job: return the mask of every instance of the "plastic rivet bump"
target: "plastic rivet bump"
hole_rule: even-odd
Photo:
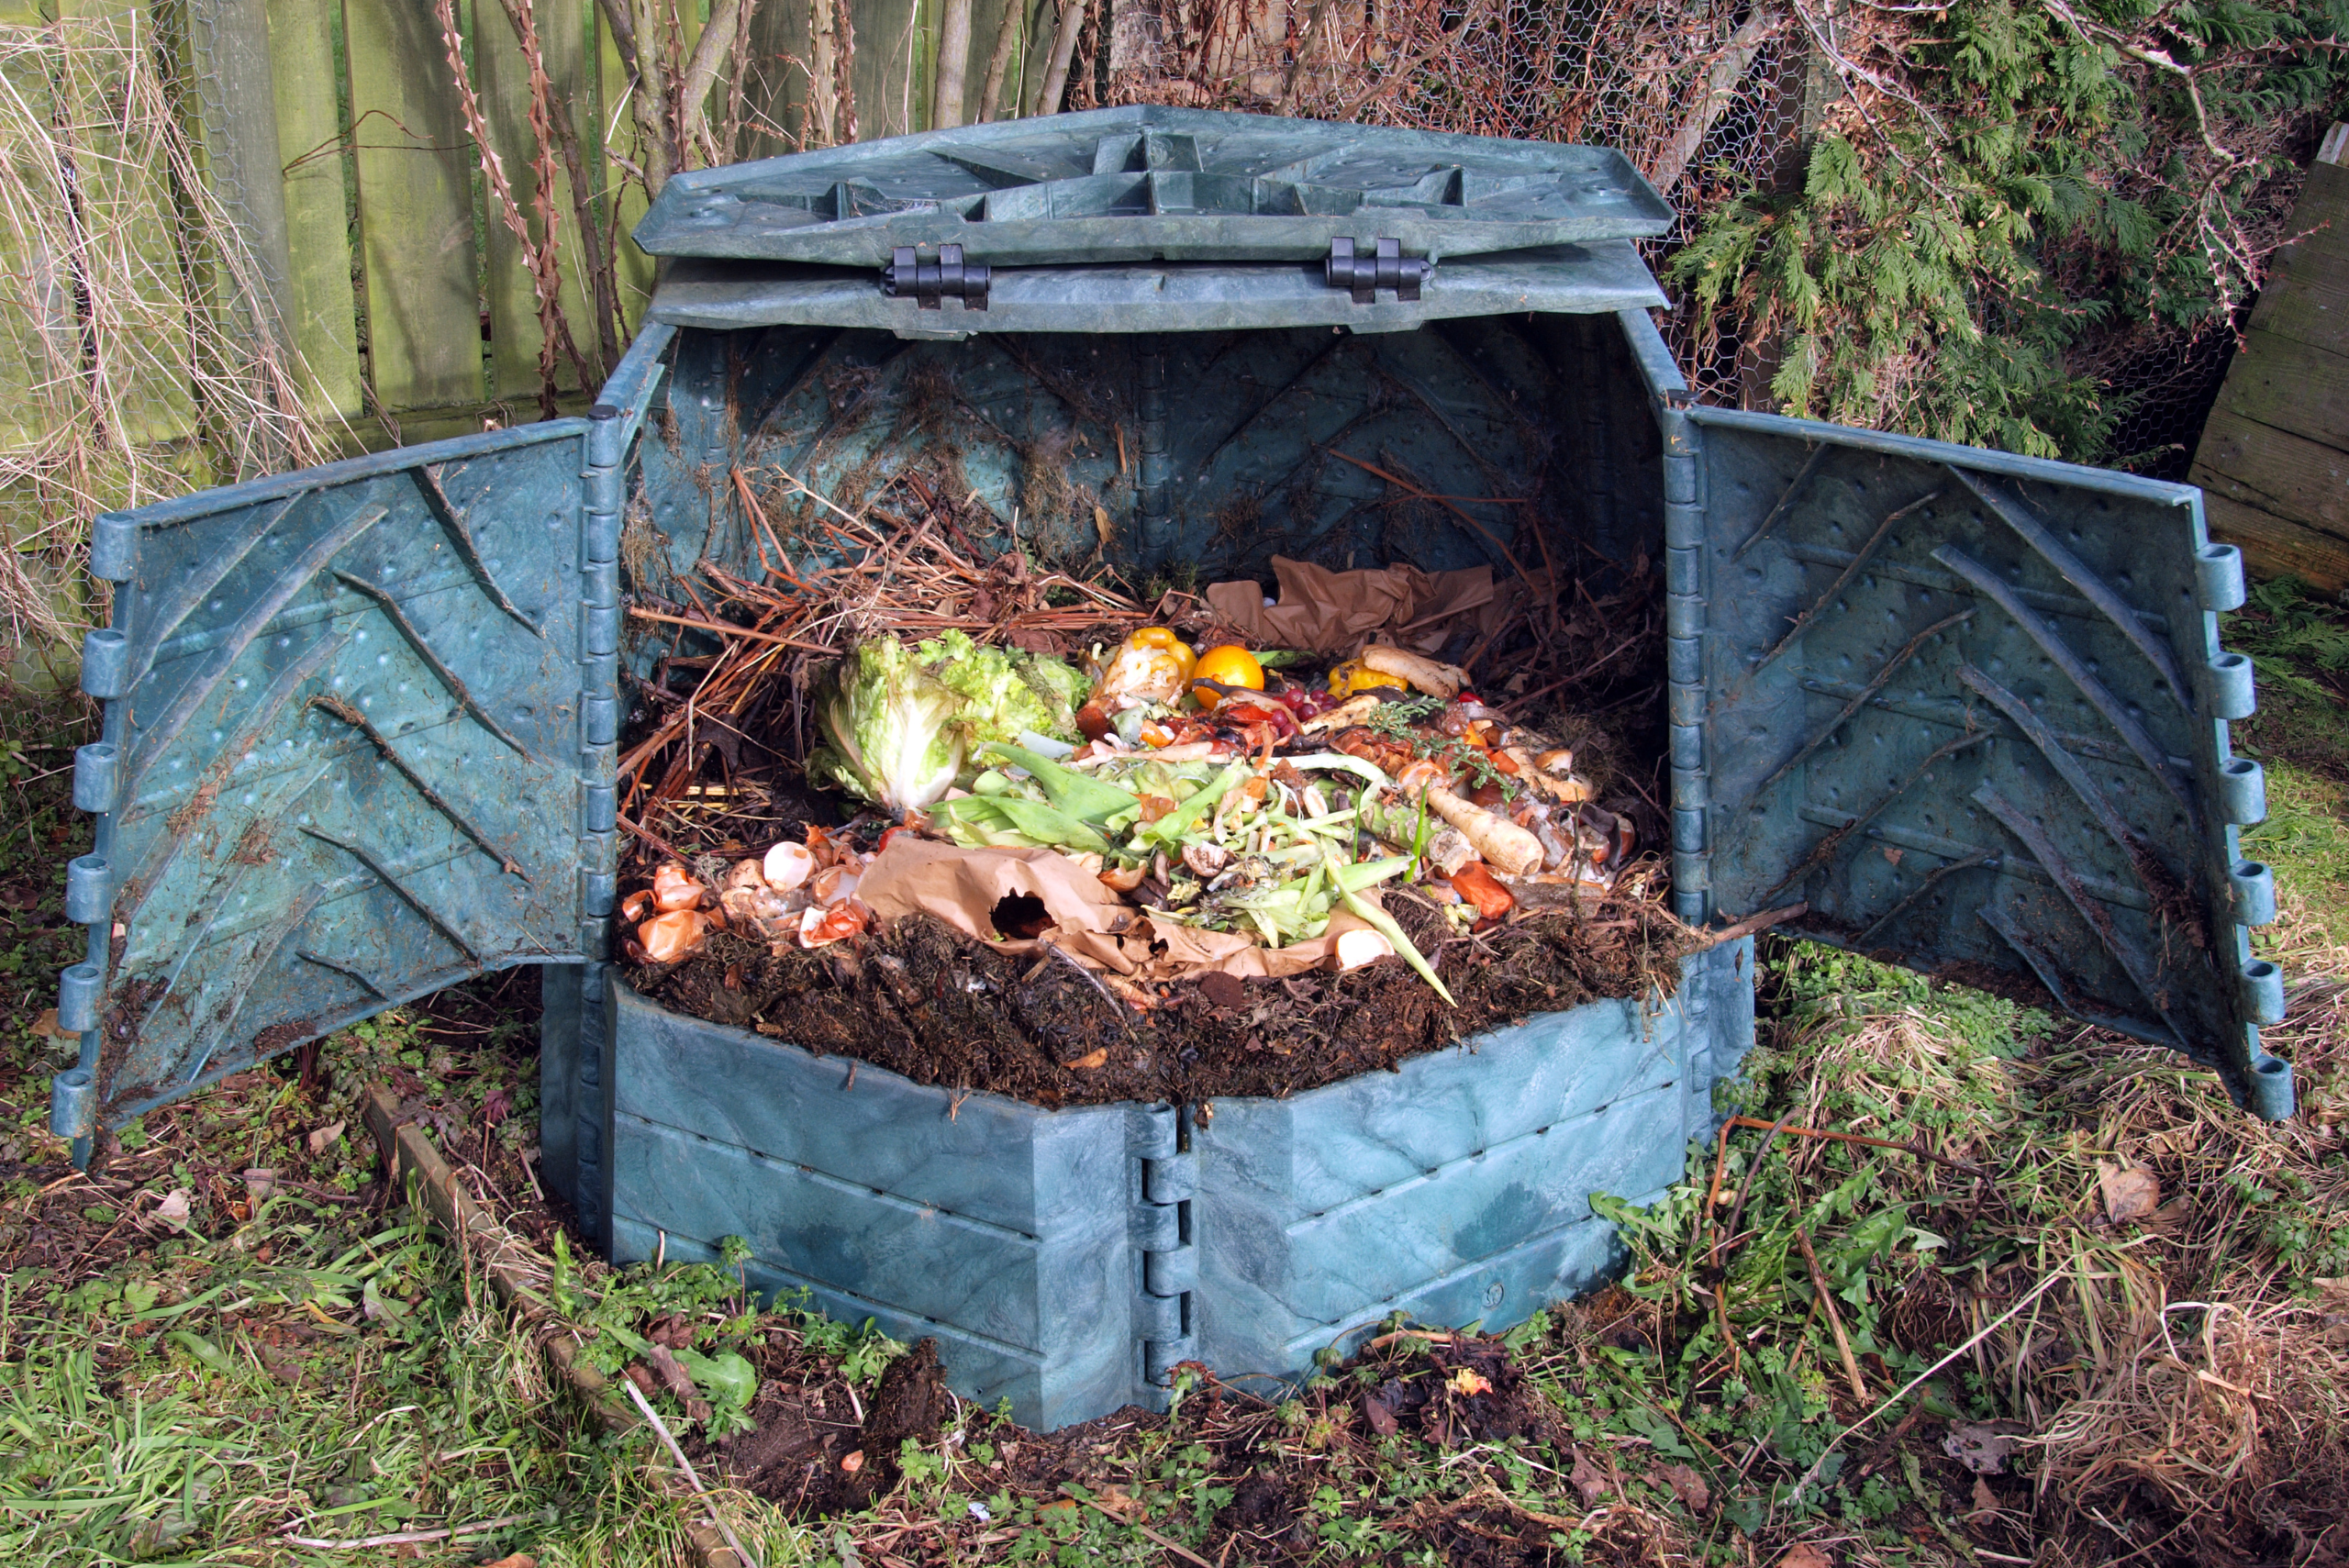
[[[2246,758],[2235,757],[2223,762],[2220,771],[2220,783],[2226,820],[2239,826],[2248,826],[2264,820],[2266,814],[2264,773],[2257,762]]]
[[[2250,717],[2256,709],[2252,661],[2244,654],[2222,651],[2210,661],[2209,666],[2213,716],[2221,719],[2237,720]]]
[[[2239,608],[2246,600],[2245,578],[2240,549],[2231,544],[2208,544],[2197,552],[2196,566],[2200,606],[2207,611],[2226,612]]]
[[[118,749],[113,743],[102,741],[83,745],[75,753],[72,797],[76,808],[95,814],[111,812],[116,806],[118,785]]]
[[[117,583],[129,581],[136,570],[139,553],[139,527],[125,514],[100,514],[93,523],[89,569],[94,577]]]
[[[126,694],[129,649],[124,632],[104,628],[86,633],[83,648],[81,685],[86,695],[101,700],[118,698]]]
[[[2277,916],[2277,896],[2272,871],[2266,863],[2250,861],[2239,861],[2231,868],[2230,876],[2233,887],[2236,920],[2243,925],[2255,927],[2272,923]]]
[[[106,858],[94,854],[78,857],[68,863],[64,903],[67,920],[86,926],[104,920],[108,914],[113,888],[110,863]]]
[[[2244,964],[2242,973],[2245,1007],[2254,1021],[2264,1026],[2282,1022],[2285,1011],[2285,995],[2283,977],[2279,967],[2271,962],[2259,960]]]
[[[2277,1121],[2288,1119],[2294,1112],[2295,1095],[2291,1063],[2280,1058],[2262,1053],[2254,1057],[2249,1088],[2253,1111],[2263,1118]]]
[[[61,974],[58,1013],[60,1028],[69,1032],[81,1033],[98,1028],[104,979],[100,967],[95,962],[86,962],[68,967]]]
[[[50,1130],[53,1136],[68,1140],[82,1140],[93,1136],[95,1130],[96,1096],[92,1071],[79,1066],[58,1074],[51,1082]]]

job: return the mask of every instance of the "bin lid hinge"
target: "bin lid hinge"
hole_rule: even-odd
[[[1421,297],[1421,286],[1434,270],[1434,263],[1425,259],[1402,257],[1398,239],[1381,237],[1375,241],[1375,253],[1358,253],[1356,239],[1333,237],[1325,264],[1325,280],[1330,287],[1350,290],[1354,305],[1373,305],[1379,290],[1391,291],[1398,302],[1418,302]]]
[[[945,297],[958,298],[966,309],[984,311],[988,308],[992,268],[985,263],[965,263],[963,245],[943,243],[935,261],[922,261],[916,247],[905,246],[894,248],[892,262],[882,269],[881,284],[883,295],[891,298],[913,298],[920,309],[941,309]]]

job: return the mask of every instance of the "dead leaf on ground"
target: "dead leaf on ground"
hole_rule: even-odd
[[[668,1346],[656,1341],[651,1343],[646,1360],[667,1391],[681,1400],[691,1398],[696,1392],[694,1384]]]
[[[37,1033],[61,1040],[79,1040],[79,1034],[63,1029],[60,1023],[58,1010],[53,1007],[42,1011],[34,1028]]]
[[[346,1122],[339,1120],[310,1131],[306,1140],[308,1151],[314,1157],[318,1155],[340,1138],[346,1128]]]
[[[1666,1487],[1675,1497],[1697,1514],[1701,1515],[1709,1511],[1710,1500],[1709,1488],[1704,1477],[1687,1464],[1675,1463],[1653,1472],[1652,1478],[1657,1485]]]
[[[1094,1502],[1099,1508],[1124,1522],[1134,1523],[1147,1520],[1147,1509],[1122,1486],[1113,1485],[1101,1486],[1095,1495]]]
[[[1776,1568],[1833,1568],[1833,1559],[1829,1553],[1812,1543],[1798,1541],[1790,1546],[1777,1562]]]
[[[1966,1517],[1973,1518],[1997,1513],[2000,1506],[1998,1497],[1987,1485],[1986,1480],[1977,1474],[1974,1479],[1972,1491],[1973,1502],[1972,1509]]]
[[[1394,1437],[1399,1429],[1399,1423],[1393,1410],[1375,1394],[1364,1396],[1364,1407],[1365,1419],[1378,1436]]]
[[[278,1173],[273,1168],[248,1168],[241,1173],[247,1193],[247,1202],[255,1210],[276,1192]]]
[[[2108,1218],[2115,1223],[2142,1219],[2154,1214],[2160,1204],[2160,1183],[2151,1171],[2142,1167],[2120,1169],[2100,1161],[2098,1167],[2099,1181]]]
[[[537,1560],[529,1553],[517,1552],[481,1565],[481,1568],[538,1568]]]
[[[157,1206],[149,1218],[152,1220],[176,1227],[184,1227],[188,1222],[190,1215],[190,1194],[185,1188],[173,1188],[158,1201]]]
[[[1943,1441],[1944,1451],[1976,1475],[2002,1473],[2008,1459],[2018,1447],[2018,1440],[2023,1429],[2020,1422],[1999,1420],[1975,1424],[1952,1424]]]
[[[1613,1484],[1603,1471],[1592,1463],[1587,1455],[1578,1451],[1569,1477],[1586,1507],[1595,1507],[1614,1490]]]

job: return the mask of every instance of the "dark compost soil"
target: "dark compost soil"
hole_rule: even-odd
[[[923,1084],[1006,1095],[1049,1107],[1124,1100],[1192,1104],[1223,1095],[1283,1095],[1381,1068],[1519,1018],[1605,998],[1671,995],[1692,936],[1649,900],[1623,897],[1579,912],[1541,911],[1486,933],[1456,935],[1434,906],[1405,891],[1386,899],[1389,911],[1432,962],[1459,1002],[1451,1007],[1398,959],[1347,972],[1244,982],[1219,974],[1163,986],[1148,1012],[1123,1002],[1069,960],[999,953],[926,917],[903,919],[863,939],[804,951],[721,931],[682,966],[629,970],[627,982],[670,1008],[828,1053],[870,1062]]]

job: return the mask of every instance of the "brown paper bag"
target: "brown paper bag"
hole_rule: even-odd
[[[1265,606],[1260,584],[1249,580],[1209,584],[1204,595],[1219,621],[1231,626],[1251,647],[1296,649],[1328,655],[1352,655],[1376,633],[1385,632],[1399,646],[1431,653],[1440,649],[1467,617],[1482,633],[1497,629],[1510,609],[1511,595],[1496,587],[1490,568],[1481,566],[1431,574],[1403,563],[1377,570],[1341,572],[1276,555],[1272,561],[1278,585],[1278,603]]]

